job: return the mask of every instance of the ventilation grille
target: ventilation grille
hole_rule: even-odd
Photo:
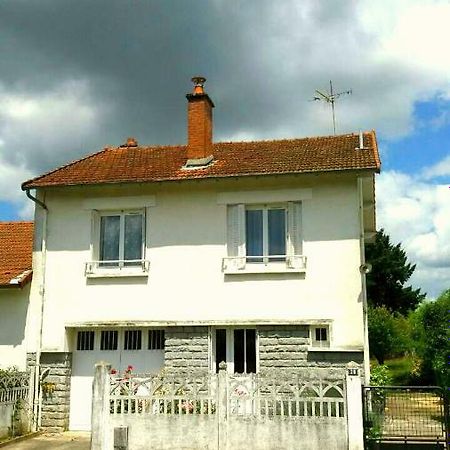
[[[124,350],[140,350],[142,346],[142,331],[140,330],[126,330],[124,336]]]
[[[118,346],[118,331],[114,330],[106,330],[101,332],[101,350],[117,350]]]
[[[94,331],[78,331],[77,338],[77,350],[81,351],[92,350],[94,349]]]
[[[148,335],[148,349],[151,350],[163,350],[165,347],[165,334],[164,330],[149,330]]]

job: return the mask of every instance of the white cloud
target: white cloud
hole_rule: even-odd
[[[256,70],[248,79],[264,93],[274,93],[274,107],[281,109],[278,123],[274,120],[270,131],[261,126],[257,132],[266,139],[270,133],[279,137],[329,133],[331,129],[331,115],[328,105],[308,104],[316,89],[328,89],[328,80],[332,78],[337,92],[353,88],[353,96],[340,98],[336,105],[338,131],[343,132],[375,128],[383,136],[391,138],[403,137],[422,125],[414,116],[416,102],[450,97],[450,58],[445,58],[450,35],[450,2],[434,0],[400,0],[393,2],[389,0],[364,0],[356,2],[336,2],[334,9],[326,2],[292,0],[259,9],[257,14],[258,24],[252,23],[247,28],[242,51],[247,60],[244,64]],[[240,76],[227,82],[228,87],[240,82]]]
[[[8,92],[0,85],[0,147],[0,201],[16,204],[20,218],[31,218],[33,206],[20,188],[22,182],[36,175],[36,167],[42,166],[46,167],[68,162],[71,158],[65,151],[81,146],[82,141],[96,131],[102,110],[90,102],[88,83],[79,81],[69,81],[58,86],[50,92],[35,93],[15,92]]]
[[[440,111],[438,115],[434,117],[430,120],[430,124],[433,130],[438,130],[450,124],[450,110],[446,110],[444,111]]]
[[[370,104],[373,110],[383,110],[383,116],[377,122],[377,128],[391,137],[406,135],[422,124],[413,118],[414,106],[417,101],[429,101],[435,98],[445,99],[450,97],[450,79],[448,75],[450,68],[450,58],[443,57],[448,51],[446,47],[450,39],[450,2],[442,0],[380,0],[376,1],[366,0],[359,4],[359,17],[362,28],[373,37],[372,45],[362,62],[364,70],[373,86],[379,101]],[[377,75],[377,68],[384,68],[384,84],[380,71]]]
[[[31,177],[31,172],[22,165],[20,166],[15,166],[10,164],[1,158],[1,142],[0,145],[0,202],[8,202],[16,205],[20,217],[22,218],[31,219],[33,208],[26,196],[24,192],[21,191],[20,186],[23,181]]]
[[[431,166],[424,169],[421,176],[425,179],[431,179],[436,177],[445,176],[450,176],[450,154],[448,156],[434,165]]]
[[[378,226],[385,229],[386,233],[390,235],[394,243],[401,242],[403,247],[406,251],[410,261],[417,264],[417,269],[410,281],[413,286],[420,287],[432,297],[436,297],[442,290],[450,287],[450,190],[448,185],[437,185],[426,182],[417,177],[393,171],[389,171],[379,175],[377,182],[377,208]]]
[[[64,152],[83,149],[85,140],[92,136],[97,129],[103,110],[97,105],[93,104],[90,98],[89,84],[85,81],[75,81],[71,80],[60,84],[50,91],[35,93],[8,91],[0,85],[0,140],[2,144],[0,148],[0,157],[12,165],[18,165],[28,167],[32,171],[37,167],[50,167],[67,161],[73,156]]]

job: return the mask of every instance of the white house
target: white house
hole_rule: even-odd
[[[188,95],[188,145],[175,146],[141,146],[132,138],[118,148],[108,148],[24,183],[22,187],[35,202],[35,261],[31,301],[42,314],[41,344],[29,347],[29,361],[51,369],[48,379],[55,382],[55,391],[44,400],[42,426],[87,430],[90,425],[90,397],[94,362],[107,359],[118,372],[131,365],[136,372],[167,370],[216,370],[219,361],[226,361],[230,372],[252,372],[294,369],[309,374],[340,374],[348,361],[367,362],[367,340],[365,318],[364,242],[375,233],[374,175],[381,169],[374,131],[357,134],[272,141],[212,143],[212,102],[203,87],[204,79],[196,78],[193,92]]]
[[[27,338],[31,331],[29,324],[31,320],[30,315],[29,302],[30,284],[32,276],[32,256],[33,222],[0,222],[0,369],[15,367],[22,371],[26,369]]]

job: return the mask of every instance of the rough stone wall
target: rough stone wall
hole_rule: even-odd
[[[44,382],[55,384],[53,392],[42,393],[42,408],[41,429],[51,432],[60,432],[68,429],[69,423],[70,401],[70,382],[72,362],[72,354],[63,352],[53,353],[41,353],[41,373],[48,368],[50,369],[48,376],[45,377]]]
[[[325,351],[309,351],[307,359],[308,366],[313,371],[329,378],[341,378],[345,377],[347,364],[351,362],[355,362],[359,365],[360,373],[360,377],[364,380],[364,355],[362,351]]]
[[[296,369],[300,367],[305,367],[306,363],[309,340],[309,330],[307,326],[264,326],[258,327],[259,343],[259,353],[260,367],[261,371],[273,369]]]
[[[294,371],[307,378],[313,379],[315,378],[342,379],[345,375],[346,364],[351,361],[359,362],[361,369],[363,364],[363,352],[317,351],[309,351],[309,327],[305,325],[300,326],[264,326],[258,327],[259,343],[259,364],[261,373],[267,373],[273,371]]]
[[[179,372],[196,370],[207,371],[209,367],[208,360],[208,327],[197,326],[187,327],[171,327],[166,329],[165,336],[165,367],[167,371],[175,371]]]
[[[27,370],[28,370],[36,365],[36,353],[27,353],[26,356],[26,366]]]

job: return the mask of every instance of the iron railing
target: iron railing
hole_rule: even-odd
[[[222,260],[222,268],[223,272],[228,273],[243,271],[247,272],[250,271],[265,271],[270,265],[273,269],[277,266],[281,269],[287,271],[301,271],[306,269],[306,265],[307,257],[303,255],[265,255],[263,256],[242,256],[224,257]]]
[[[146,274],[149,272],[150,262],[151,261],[139,259],[133,260],[125,260],[114,260],[94,261],[90,261],[85,263],[85,275],[88,276],[99,274],[117,273],[118,274],[125,273]]]

